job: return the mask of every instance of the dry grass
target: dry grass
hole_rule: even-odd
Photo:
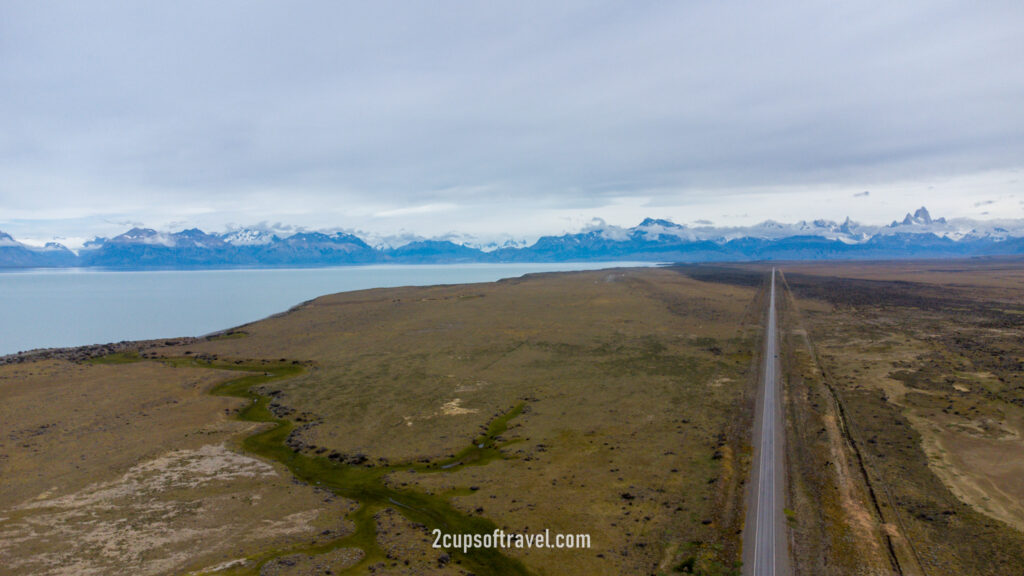
[[[902,568],[911,573],[1007,574],[1019,569],[1024,562],[1024,462],[1019,458],[1024,451],[1024,385],[1021,368],[1024,351],[1020,338],[1020,309],[1024,300],[1024,267],[1013,261],[958,262],[872,265],[863,263],[802,265],[787,269],[787,277],[804,309],[808,332],[847,412],[853,441],[859,448]]]
[[[0,367],[0,385],[5,401],[0,407],[0,556],[0,574],[34,575],[65,574],[178,574],[188,566],[209,565],[245,557],[267,547],[283,547],[328,529],[346,530],[342,516],[349,506],[341,501],[325,502],[329,495],[292,483],[282,469],[224,448],[246,428],[226,415],[238,402],[205,394],[227,374],[210,370],[177,369],[154,363],[107,365],[77,365],[59,360]]]
[[[667,573],[684,561],[710,574],[730,572],[739,555],[742,483],[747,474],[751,349],[755,347],[758,315],[749,315],[755,289],[698,282],[670,270],[641,269],[542,275],[490,284],[362,291],[319,298],[283,315],[245,326],[243,336],[177,345],[147,344],[139,351],[147,358],[191,356],[233,361],[286,359],[308,365],[305,374],[264,386],[274,411],[299,425],[288,443],[305,455],[359,462],[358,466],[388,467],[388,485],[448,501],[467,515],[486,517],[509,532],[544,530],[592,535],[592,549],[510,551],[537,574]],[[287,552],[288,544],[326,527],[343,532],[349,504],[289,480],[284,470],[220,448],[236,446],[244,425],[227,418],[239,401],[203,395],[224,374],[218,371],[171,367],[147,361],[114,365],[31,364],[2,368],[4,396],[24,394],[25,406],[46,406],[36,421],[11,404],[4,418],[4,469],[34,476],[2,508],[58,516],[66,511],[59,502],[76,503],[76,515],[98,509],[96,494],[118,494],[128,499],[105,509],[112,526],[128,523],[138,534],[173,534],[175,540],[134,556],[92,558],[96,548],[67,551],[56,563],[90,562],[101,568],[132,566],[135,573],[170,573],[219,567],[230,573],[240,558],[283,550],[263,571],[300,574],[328,567],[339,574],[359,558],[350,547],[311,557]],[[374,566],[376,573],[461,573],[457,561],[439,567],[435,549],[422,548],[423,530],[385,508],[378,511],[377,547],[388,555]],[[502,458],[443,472],[411,473],[400,464],[441,460],[466,448],[494,417],[520,404],[526,405],[502,436]],[[264,505],[239,508],[213,506],[256,492]],[[28,437],[45,424],[65,432],[50,442]],[[169,519],[156,514],[167,501],[193,507]],[[41,508],[25,507],[44,487],[57,486]],[[139,502],[123,490],[148,477]],[[82,462],[53,463],[54,454],[82,454]],[[0,510],[0,530],[24,521]],[[15,447],[13,434],[39,452]],[[187,559],[169,550],[190,549]],[[25,573],[50,573],[40,565]]]
[[[472,486],[478,490],[452,497],[452,502],[467,513],[486,516],[511,532],[541,529],[593,535],[591,551],[533,551],[516,553],[537,573],[582,574],[653,572],[713,544],[722,550],[708,556],[727,558],[739,541],[718,508],[735,475],[723,484],[723,465],[739,467],[740,450],[730,446],[728,463],[720,455],[747,385],[752,339],[740,326],[755,291],[696,282],[670,270],[622,270],[534,276],[495,284],[365,291],[319,298],[282,316],[244,327],[249,337],[187,346],[192,355],[227,358],[289,358],[314,364],[309,374],[279,384],[279,411],[310,424],[294,442],[307,453],[334,452],[379,464],[445,458],[464,448],[492,417],[525,400],[526,408],[505,433],[507,459],[443,474],[394,473],[389,483],[439,494]]]

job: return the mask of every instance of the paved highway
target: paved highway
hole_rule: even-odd
[[[782,411],[778,399],[778,368],[777,359],[775,295],[775,268],[772,272],[768,316],[764,340],[763,385],[760,396],[759,414],[755,419],[755,464],[752,468],[751,491],[744,535],[744,574],[751,576],[772,576],[789,574],[789,568],[783,509],[785,480],[784,476]]]

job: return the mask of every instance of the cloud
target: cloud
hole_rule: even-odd
[[[84,221],[111,214],[155,228],[173,221],[222,230],[228,222],[276,221],[307,228],[385,225],[424,234],[476,226],[515,232],[570,217],[578,221],[613,210],[631,217],[643,207],[617,208],[616,199],[629,198],[658,210],[742,216],[757,195],[799,189],[804,204],[821,206],[827,187],[857,198],[868,184],[879,199],[896,182],[938,182],[1021,168],[1024,151],[1024,76],[1017,71],[1024,48],[1024,7],[1018,3],[942,6],[922,0],[852,6],[834,3],[755,7],[730,3],[426,3],[409,2],[276,4],[187,0],[169,5],[16,3],[3,7],[0,126],[0,211],[7,219]],[[955,194],[939,185],[943,199]]]
[[[374,214],[375,217],[386,218],[401,216],[429,214],[451,211],[458,209],[457,205],[450,203],[445,203],[441,204],[428,204],[381,211]]]
[[[120,227],[135,228],[141,228],[145,227],[145,223],[141,221],[137,220],[123,219],[102,219],[106,222]]]

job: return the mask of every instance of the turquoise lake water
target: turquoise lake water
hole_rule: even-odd
[[[324,294],[379,287],[487,282],[535,272],[582,270],[629,266],[650,266],[650,263],[589,262],[550,264],[498,264],[371,266],[307,269],[164,271],[106,271],[83,269],[37,270],[0,273],[0,355],[38,348],[65,347],[130,340],[198,336],[263,318]]]

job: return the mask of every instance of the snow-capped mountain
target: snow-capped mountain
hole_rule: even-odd
[[[159,246],[170,248],[214,248],[222,246],[225,242],[217,236],[208,234],[196,228],[184,230],[176,233],[167,233],[145,228],[134,228],[109,240],[99,243],[96,247],[107,245],[136,245]]]
[[[226,243],[235,246],[256,246],[269,244],[280,239],[275,233],[264,230],[241,228],[220,235],[220,239]]]
[[[900,226],[925,225],[923,226],[929,225],[934,223],[945,224],[946,222],[945,218],[940,218],[933,220],[925,207],[922,207],[915,211],[913,215],[907,213],[902,222],[893,221],[890,227],[893,228]]]
[[[1024,220],[976,220],[935,218],[923,207],[888,225],[863,225],[847,218],[842,222],[820,220],[785,223],[769,221],[746,227],[715,227],[703,221],[692,226],[649,217],[633,227],[619,227],[597,219],[579,232],[542,237],[530,245],[509,239],[502,244],[476,245],[472,237],[453,233],[432,240],[403,232],[397,236],[373,237],[374,246],[353,233],[303,231],[285,236],[261,228],[232,230],[222,234],[210,234],[195,228],[172,233],[137,227],[112,238],[97,238],[85,244],[78,256],[56,242],[42,247],[28,246],[0,232],[0,267],[91,266],[114,268],[196,268],[330,266],[374,263],[542,262],[603,260],[681,262],[799,259],[881,259],[1024,255]]]
[[[746,227],[716,227],[706,224],[690,226],[663,219],[647,218],[633,228],[624,228],[596,221],[579,233],[542,237],[534,245],[514,250],[498,250],[499,259],[512,261],[609,260],[650,260],[692,262],[721,260],[726,261],[771,259],[835,259],[896,258],[1024,254],[1024,220],[982,221],[962,219],[933,218],[923,206],[900,221],[887,226],[862,225],[848,218],[841,222],[821,219],[791,223],[768,221]]]

